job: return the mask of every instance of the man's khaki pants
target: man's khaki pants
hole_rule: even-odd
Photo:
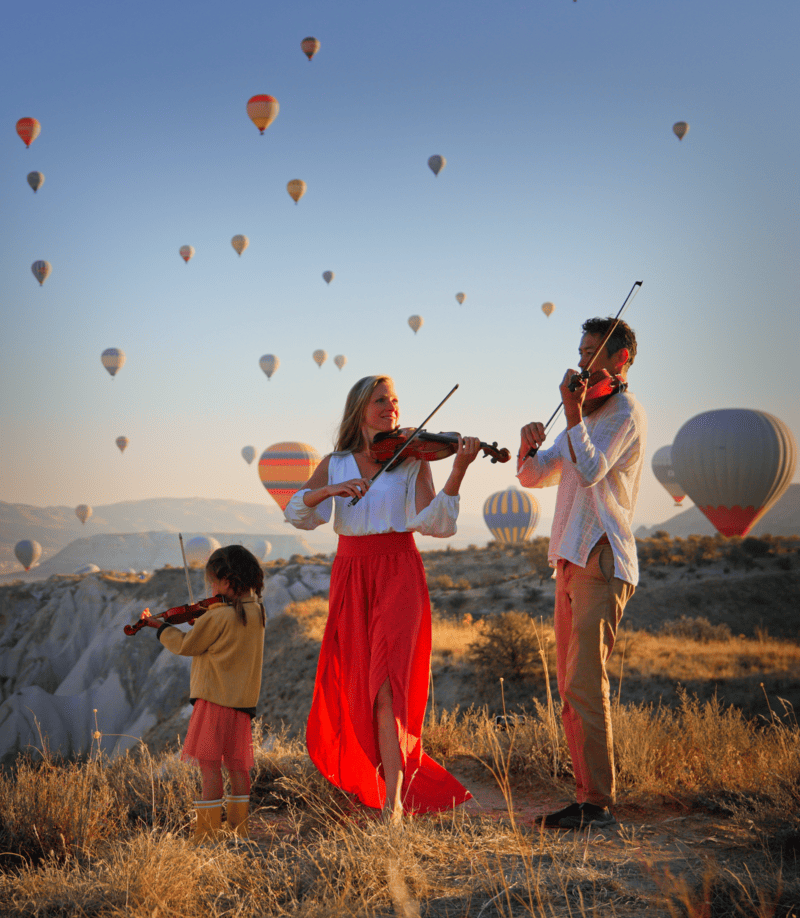
[[[632,585],[614,576],[614,560],[609,544],[599,543],[591,551],[585,568],[563,560],[558,561],[555,613],[558,688],[562,701],[562,717],[576,781],[576,801],[606,806],[615,800],[615,774],[608,677],[605,665],[612,651],[618,626],[627,602],[634,592]]]

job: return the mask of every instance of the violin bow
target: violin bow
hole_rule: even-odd
[[[189,570],[185,553],[183,538],[181,533],[179,533],[179,539],[187,585],[190,604],[194,605],[194,599],[190,579]]]
[[[605,347],[613,334],[626,309],[642,285],[642,281],[635,281],[625,300],[615,316],[612,324],[603,338],[586,367],[582,369],[580,374],[576,374],[572,377],[569,387],[570,391],[575,391],[579,381],[588,379],[592,365]],[[544,429],[546,434],[564,406],[561,402],[546,423]],[[524,459],[534,456],[538,450],[532,447],[525,455]]]
[[[459,387],[459,384],[456,384],[415,430],[407,440],[401,444],[392,456],[387,460],[370,480],[370,485],[385,471],[390,471],[397,459],[413,440],[418,437],[424,426],[438,411]],[[349,503],[349,506],[354,506],[362,498],[358,497],[353,497]]]

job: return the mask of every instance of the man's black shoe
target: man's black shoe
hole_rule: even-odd
[[[555,812],[544,817],[543,824],[545,828],[560,828],[571,827],[564,824],[561,820],[568,819],[581,818],[581,805],[575,802]]]
[[[563,828],[583,829],[591,827],[596,828],[604,828],[616,824],[616,819],[608,808],[589,803],[579,804],[577,811],[566,813],[561,817],[559,825]]]

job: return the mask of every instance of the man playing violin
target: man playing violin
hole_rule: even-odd
[[[627,374],[636,354],[635,332],[622,320],[596,318],[585,321],[579,349],[579,368],[606,371],[622,383],[616,392],[589,413],[586,406],[587,383],[568,368],[559,388],[567,425],[549,449],[538,451],[545,439],[544,425],[535,421],[522,427],[517,478],[524,487],[558,486],[548,557],[556,572],[555,627],[558,687],[562,702],[562,717],[576,781],[576,801],[544,818],[544,827],[565,828],[603,827],[616,822],[608,807],[615,801],[615,776],[607,662],[612,651],[619,622],[638,581],[638,562],[632,524],[644,460],[647,426],[644,409],[626,389]]]

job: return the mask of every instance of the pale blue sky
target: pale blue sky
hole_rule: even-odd
[[[794,371],[798,321],[799,205],[796,41],[800,23],[797,0],[770,3],[531,0],[524,3],[425,2],[155,3],[44,3],[34,15],[19,2],[3,18],[0,151],[0,297],[4,318],[0,347],[2,500],[43,506],[193,495],[271,501],[239,449],[299,438],[327,452],[348,388],[363,375],[385,371],[395,376],[404,422],[415,426],[457,381],[461,387],[430,427],[473,434],[516,452],[520,425],[552,414],[564,369],[574,365],[582,320],[616,312],[635,279],[644,283],[626,316],[639,338],[640,353],[629,380],[651,419],[648,459],[693,415],[712,408],[747,407],[770,411],[800,432]],[[466,480],[464,510],[477,514],[489,493],[514,483],[513,468],[484,463]],[[650,525],[671,515],[671,500],[647,470],[636,521]],[[262,138],[245,113],[247,98],[259,92],[277,96],[281,112]],[[39,118],[43,133],[27,150],[13,130],[22,115]],[[113,381],[100,364],[100,353],[111,346],[124,349],[128,362]],[[262,353],[277,353],[282,365],[269,382],[257,365]],[[52,275],[40,289],[29,269],[37,258],[52,262]],[[291,178],[304,178],[309,191],[296,207],[285,190]],[[310,64],[298,45],[309,34],[322,42]],[[446,168],[435,178],[425,163],[433,152],[447,157]],[[25,181],[31,169],[47,176],[36,196]],[[237,232],[251,239],[241,259],[229,244]],[[682,143],[671,132],[678,119],[692,126]],[[405,323],[411,313],[426,322],[416,337]],[[310,358],[317,347],[331,355],[320,370]],[[188,266],[177,255],[184,243],[197,249]],[[551,514],[552,495],[538,493],[544,516]],[[121,433],[131,440],[123,456],[113,442]],[[548,299],[557,306],[550,320],[539,309]],[[349,359],[341,373],[331,360],[341,352]],[[320,276],[328,268],[337,275],[329,287]],[[441,484],[450,461],[433,469]]]

